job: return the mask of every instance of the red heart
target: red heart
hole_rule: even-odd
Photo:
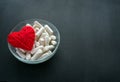
[[[12,32],[8,35],[8,39],[7,39],[10,44],[14,47],[21,48],[25,50],[32,50],[35,39],[35,33],[34,29],[30,26],[25,26],[18,32]]]

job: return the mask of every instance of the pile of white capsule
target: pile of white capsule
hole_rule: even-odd
[[[44,26],[37,21],[34,21],[34,22],[33,26],[32,26],[35,31],[35,35],[36,35],[35,41],[33,47],[34,48],[30,51],[27,51],[20,48],[16,48],[16,53],[22,58],[28,60],[33,60],[31,61],[36,60],[38,59],[46,56],[52,54],[52,50],[54,49],[56,44],[57,44],[56,40],[56,36],[55,36],[53,31],[48,25],[44,25]],[[30,24],[26,24],[26,25],[30,25],[31,26]]]

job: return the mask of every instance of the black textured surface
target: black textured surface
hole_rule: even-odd
[[[0,0],[0,81],[15,82],[70,82],[119,82],[120,80],[120,0]],[[12,56],[7,46],[7,42],[6,39],[8,34],[13,27],[18,23],[24,20],[28,19],[32,19],[33,18],[43,19],[49,21],[55,25],[57,27],[61,34],[61,43],[59,49],[54,57],[48,61],[44,63],[36,65],[28,65],[20,62]]]

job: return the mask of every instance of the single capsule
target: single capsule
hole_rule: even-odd
[[[54,35],[49,36],[51,37],[51,40],[56,40],[56,36]]]
[[[41,49],[37,49],[39,50],[31,57],[31,60],[36,60],[37,59],[42,55],[43,51]]]
[[[43,55],[42,54],[40,58],[43,59],[47,57],[53,53],[49,50],[50,51],[45,52]]]
[[[31,55],[32,54],[28,53],[26,55],[26,60],[30,60],[31,59]]]
[[[47,25],[44,26],[46,30],[49,34],[50,35],[54,34],[53,33],[53,30]]]
[[[18,49],[16,47],[16,52],[21,58],[25,59],[26,55],[25,57],[25,54]]]
[[[26,24],[26,26],[32,26],[30,24]]]
[[[36,37],[39,38],[42,33],[43,33],[44,29],[42,26],[36,33]]]
[[[35,54],[35,51],[36,53],[38,49],[43,49],[43,46],[39,46],[37,47],[33,49],[32,48],[31,54]]]
[[[51,43],[52,45],[56,45],[58,43],[56,41],[52,40]]]
[[[49,44],[49,36],[45,36],[45,46],[48,46]]]
[[[41,38],[40,37],[39,43],[40,41],[40,45],[44,46],[45,44],[45,39]]]
[[[41,25],[38,21],[34,21],[34,27],[37,28],[35,27],[39,28],[43,27],[42,24]]]

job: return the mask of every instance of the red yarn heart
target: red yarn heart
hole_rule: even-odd
[[[21,48],[25,50],[32,50],[35,39],[35,32],[33,28],[31,27],[33,26],[26,26],[22,27],[22,29],[20,31],[16,32],[12,32],[8,35],[8,39],[7,39],[10,44],[14,47]]]

